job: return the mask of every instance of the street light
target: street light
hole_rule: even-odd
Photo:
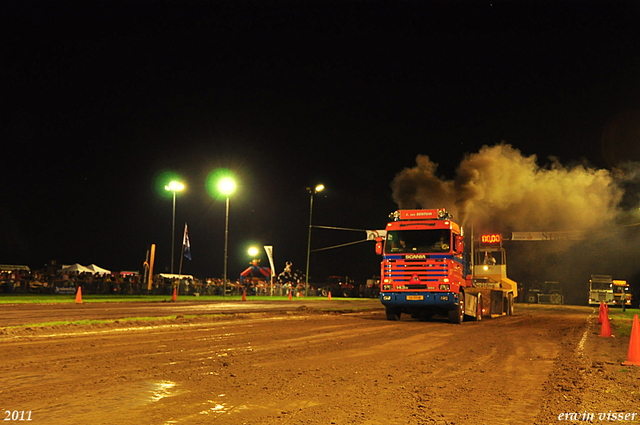
[[[223,287],[223,295],[226,295],[227,281],[227,271],[228,249],[228,233],[229,211],[229,195],[234,191],[236,186],[234,181],[230,178],[222,178],[218,184],[218,188],[222,194],[226,195],[226,209],[225,232],[224,262]]]
[[[309,279],[309,273],[310,251],[311,241],[312,219],[313,201],[314,195],[324,189],[324,185],[319,184],[313,189],[308,186],[307,190],[310,194],[310,206],[309,225],[308,240],[307,255],[306,268],[305,281],[306,279],[305,288],[305,297],[309,296],[308,295]]]
[[[174,271],[174,259],[175,237],[175,223],[176,201],[176,192],[184,190],[184,184],[176,181],[172,181],[167,185],[165,186],[165,190],[173,192],[173,215],[172,234],[171,257],[171,275]]]
[[[250,247],[248,250],[248,254],[254,258],[255,258],[259,251],[256,247]]]

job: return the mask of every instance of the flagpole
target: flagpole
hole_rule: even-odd
[[[181,274],[183,260],[184,256],[185,246],[183,243],[182,248],[181,258],[180,260],[179,273],[181,276],[182,272]]]
[[[183,273],[181,273],[184,255],[186,241],[187,229],[187,223],[185,223],[185,229],[183,237],[183,241],[180,259],[179,273],[180,275]]]

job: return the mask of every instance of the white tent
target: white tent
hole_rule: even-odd
[[[100,267],[94,264],[92,264],[87,267],[87,268],[91,270],[93,274],[111,274],[111,271]]]
[[[63,265],[62,270],[61,268],[60,272],[74,272],[81,273],[85,272],[94,273],[94,271],[87,267],[83,266],[78,263],[76,263],[72,265]]]

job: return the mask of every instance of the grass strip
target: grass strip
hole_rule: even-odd
[[[67,295],[39,294],[0,294],[0,304],[40,304],[75,303],[75,295],[71,294]],[[99,295],[89,294],[82,297],[83,303],[126,302],[171,302],[172,296],[168,295]],[[242,295],[227,296],[213,295],[203,295],[199,296],[187,295],[178,295],[176,301],[191,301],[195,302],[210,301],[216,301],[220,302],[229,301],[242,301]],[[288,296],[247,296],[247,301],[283,301],[288,300]],[[291,302],[312,302],[327,301],[327,297],[314,297],[292,297]],[[333,298],[332,301],[338,301],[361,302],[375,300],[372,298]]]
[[[630,337],[632,328],[633,318],[635,314],[640,314],[640,309],[628,309],[624,312],[622,312],[622,309],[609,309],[609,317],[611,321],[613,326],[615,326],[616,332],[618,336],[625,337]]]

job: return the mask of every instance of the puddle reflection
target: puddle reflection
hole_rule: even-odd
[[[175,382],[169,381],[162,381],[152,384],[150,399],[152,402],[156,402],[164,398],[172,396],[176,394],[172,391],[176,386]]]

